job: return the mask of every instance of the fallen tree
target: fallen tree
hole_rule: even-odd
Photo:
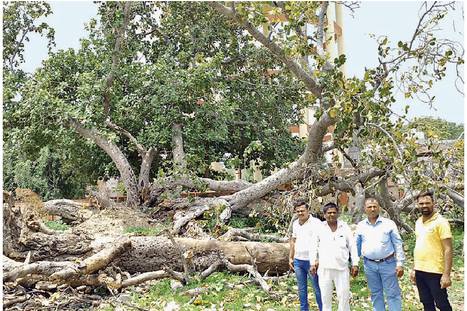
[[[288,243],[236,242],[229,242],[212,239],[202,240],[174,237],[168,231],[165,236],[114,236],[84,237],[69,233],[56,233],[49,235],[33,231],[24,222],[38,219],[38,215],[28,213],[27,203],[22,203],[21,208],[10,199],[10,203],[4,204],[4,215],[6,222],[4,253],[4,282],[15,282],[27,287],[55,288],[61,284],[67,284],[74,287],[84,286],[106,286],[112,289],[118,289],[150,280],[169,277],[186,282],[190,273],[204,273],[205,276],[221,268],[233,271],[244,271],[251,274],[266,291],[267,287],[258,273],[266,273],[279,276],[288,270]],[[27,258],[24,262],[16,261]],[[12,222],[12,215],[16,216]]]

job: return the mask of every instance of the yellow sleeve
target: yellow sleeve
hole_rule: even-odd
[[[452,238],[452,235],[449,222],[445,219],[443,219],[440,223],[438,227],[438,232],[441,240]]]

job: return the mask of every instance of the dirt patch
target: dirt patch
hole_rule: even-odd
[[[144,213],[139,210],[127,207],[123,205],[119,205],[114,208],[100,211],[87,220],[73,228],[73,232],[84,232],[95,237],[104,235],[107,236],[117,236],[123,234],[128,227],[151,227],[150,220]]]

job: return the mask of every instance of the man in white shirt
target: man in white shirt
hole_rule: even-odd
[[[298,217],[293,223],[292,236],[290,240],[289,266],[296,274],[301,311],[309,311],[308,294],[308,276],[312,280],[316,301],[320,311],[322,310],[321,301],[321,297],[317,274],[310,276],[310,263],[309,256],[312,251],[311,249],[314,233],[321,224],[319,220],[311,216],[309,212],[309,206],[305,203],[299,203],[295,208],[295,212]]]
[[[358,259],[357,248],[352,233],[349,226],[345,222],[338,220],[338,206],[333,203],[327,203],[323,208],[324,216],[326,220],[322,222],[320,228],[315,236],[312,247],[313,251],[310,256],[310,261],[314,264],[311,269],[312,274],[319,273],[319,284],[321,291],[323,311],[332,311],[332,301],[333,283],[335,285],[338,301],[338,311],[350,311],[350,306],[349,302],[350,296],[349,255],[352,265],[351,273],[354,278],[358,273]]]

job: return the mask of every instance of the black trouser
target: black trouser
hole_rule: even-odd
[[[442,274],[432,273],[420,271],[415,271],[416,284],[419,292],[420,300],[424,307],[424,311],[435,311],[435,302],[437,308],[442,311],[452,311],[452,308],[448,300],[447,290],[440,287],[440,281]]]

